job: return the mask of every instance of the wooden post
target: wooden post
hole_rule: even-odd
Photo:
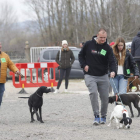
[[[30,53],[29,42],[27,40],[25,43],[25,59],[29,62],[31,62],[30,57]]]

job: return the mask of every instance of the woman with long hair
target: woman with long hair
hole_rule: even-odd
[[[71,67],[75,59],[74,55],[73,54],[72,50],[70,50],[68,46],[68,42],[65,40],[63,40],[62,43],[62,47],[60,51],[59,50],[56,57],[56,61],[59,65],[60,73],[60,77],[58,83],[57,88],[54,93],[58,93],[59,91],[60,86],[63,79],[64,73],[65,75],[65,92],[69,92],[67,91],[68,87],[69,77],[71,69]]]
[[[119,37],[116,41],[114,45],[113,46],[113,53],[114,53],[117,64],[118,69],[117,74],[115,77],[116,78],[110,78],[110,83],[113,89],[115,96],[117,93],[122,94],[127,92],[127,80],[129,77],[131,72],[132,73],[133,73],[135,77],[135,79],[139,77],[139,71],[137,66],[134,60],[134,59],[128,50],[126,50],[125,42],[123,38]]]

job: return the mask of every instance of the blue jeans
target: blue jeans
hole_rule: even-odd
[[[115,96],[116,94],[117,93],[122,94],[127,93],[127,83],[128,83],[127,79],[124,79],[124,75],[118,75],[114,78],[110,78],[110,83],[113,89],[114,93]]]
[[[1,105],[2,99],[5,89],[5,84],[4,83],[0,83],[0,107]]]

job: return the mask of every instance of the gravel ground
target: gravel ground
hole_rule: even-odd
[[[50,93],[44,94],[43,99],[44,97],[44,103],[42,109],[42,115],[44,123],[43,124],[37,121],[30,123],[30,115],[27,102],[28,102],[28,99],[22,99],[17,97],[22,96],[28,96],[33,93],[38,88],[24,88],[29,94],[16,94],[22,89],[16,88],[18,89],[14,88],[11,81],[6,82],[6,86],[5,97],[3,98],[3,102],[0,111],[0,140],[93,140],[91,139],[98,140],[129,140],[127,139],[140,140],[140,118],[134,117],[132,120],[132,125],[129,130],[123,129],[116,129],[116,125],[114,121],[112,126],[108,128],[109,119],[110,115],[113,110],[114,105],[109,104],[108,111],[107,120],[107,124],[96,126],[92,125],[94,119],[89,98],[89,94],[84,82],[80,82],[83,80],[70,80],[69,89],[69,93],[64,93],[64,81],[60,89],[61,92],[57,94]],[[137,111],[133,106],[134,115],[137,116]],[[127,108],[130,113],[128,106]]]

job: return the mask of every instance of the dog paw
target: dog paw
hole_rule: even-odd
[[[50,92],[54,92],[55,91],[54,88],[50,88]]]
[[[42,120],[39,122],[44,123]]]
[[[30,123],[33,123],[35,121],[30,121]]]
[[[35,121],[34,117],[31,121]]]
[[[134,115],[132,115],[131,118],[134,118]]]

